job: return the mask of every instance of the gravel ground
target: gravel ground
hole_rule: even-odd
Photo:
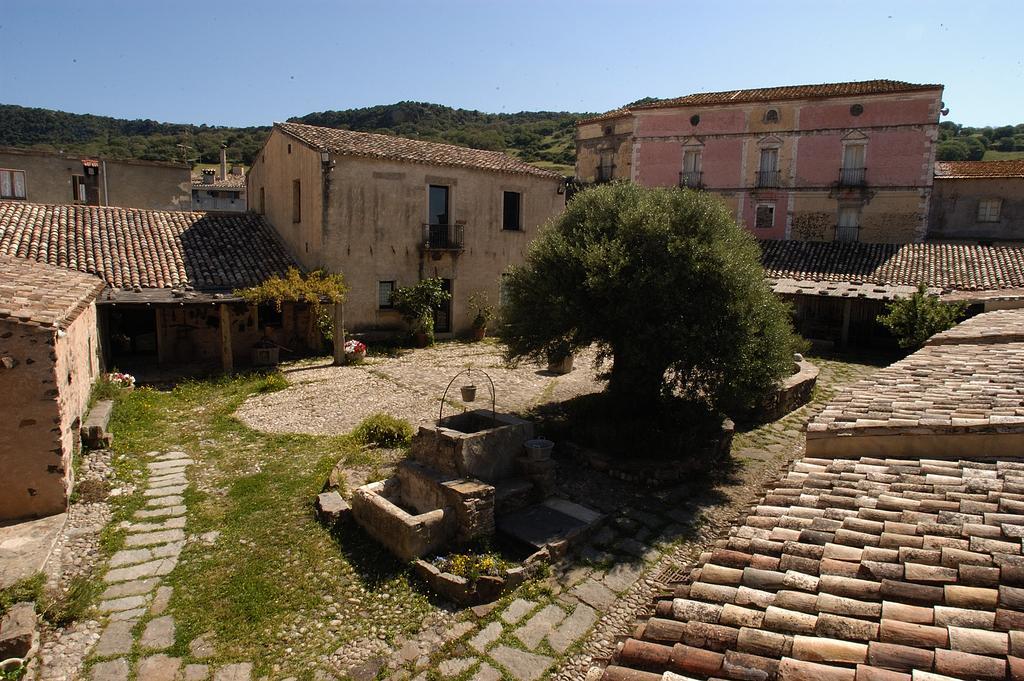
[[[83,455],[77,483],[78,499],[69,508],[67,522],[44,568],[48,591],[61,593],[66,591],[75,577],[85,577],[93,572],[101,559],[100,534],[111,518],[111,511],[107,496],[131,493],[131,489],[111,488],[113,473],[110,450],[94,450]],[[42,681],[71,679],[76,677],[88,652],[99,636],[100,624],[91,618],[73,624],[66,628],[53,628],[41,622],[39,659],[41,663],[36,677]]]
[[[588,350],[577,356],[571,373],[560,376],[547,372],[545,366],[526,362],[514,368],[507,365],[501,357],[501,346],[490,342],[473,344],[450,342],[408,352],[397,358],[372,358],[358,366],[334,367],[325,359],[294,363],[282,369],[291,385],[285,390],[249,398],[236,413],[240,420],[253,429],[275,433],[343,434],[349,432],[364,418],[376,412],[385,412],[419,425],[436,420],[442,393],[454,375],[467,367],[485,370],[494,382],[498,411],[518,412],[541,403],[559,401],[603,389],[604,383],[596,378],[596,351]],[[465,382],[461,379],[449,390],[448,402],[460,406],[458,386],[471,382],[477,385],[477,401],[472,405],[482,407],[490,401],[486,377],[471,375]]]

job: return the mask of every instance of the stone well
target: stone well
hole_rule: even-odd
[[[399,464],[396,475],[386,480],[365,485],[355,490],[352,502],[353,516],[366,532],[402,560],[410,560],[432,553],[449,544],[463,544],[495,534],[496,501],[501,497],[503,510],[518,508],[537,501],[549,494],[554,482],[554,461],[532,461],[524,452],[524,443],[533,437],[532,423],[504,414],[493,415],[489,410],[476,410],[442,419],[437,426],[421,428],[412,441],[408,458]]]

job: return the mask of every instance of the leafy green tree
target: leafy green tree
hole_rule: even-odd
[[[970,136],[962,139],[968,148],[968,160],[975,161],[982,160],[986,151],[986,147],[979,136]]]
[[[429,344],[434,343],[434,312],[441,305],[450,299],[450,293],[444,290],[442,280],[436,277],[422,280],[412,286],[396,288],[392,293],[392,305],[403,317],[410,326],[414,333],[419,332],[426,334]]]
[[[878,321],[886,327],[897,339],[899,346],[903,348],[919,348],[933,335],[953,327],[963,316],[966,309],[965,303],[944,303],[937,297],[928,294],[925,286],[922,282],[915,293],[908,298],[897,299],[889,305],[887,313],[878,317]]]
[[[942,161],[961,161],[968,160],[970,153],[970,149],[962,139],[957,138],[948,140],[938,143],[936,150],[936,159]]]
[[[785,305],[768,289],[755,239],[738,225],[724,205],[708,193],[666,188],[648,189],[628,183],[613,183],[584,190],[575,196],[561,216],[545,227],[530,247],[525,264],[508,272],[500,333],[510,359],[543,359],[597,344],[603,358],[612,360],[608,389],[612,402],[633,413],[674,397],[707,410],[728,412],[756,404],[791,367],[796,338]]]

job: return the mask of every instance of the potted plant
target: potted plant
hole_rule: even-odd
[[[451,296],[443,287],[441,279],[435,277],[423,280],[412,286],[396,288],[392,294],[392,303],[410,327],[416,347],[425,347],[434,342],[434,313],[438,307],[449,300]]]
[[[485,336],[488,322],[493,318],[495,311],[494,307],[489,304],[489,300],[486,293],[479,292],[470,296],[468,300],[470,308],[474,311],[472,323],[472,336],[474,341],[481,341]]]
[[[547,354],[548,360],[548,371],[554,373],[562,375],[572,372],[574,358],[568,342],[561,341],[550,349]]]

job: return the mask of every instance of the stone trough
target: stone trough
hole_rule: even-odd
[[[514,587],[529,575],[523,570],[550,555],[549,544],[563,551],[565,543],[583,535],[601,521],[601,515],[565,500],[549,501],[555,485],[555,464],[551,457],[551,443],[535,440],[532,423],[507,414],[494,414],[488,410],[474,410],[443,419],[434,427],[421,427],[412,441],[407,459],[399,463],[395,476],[357,488],[352,499],[352,514],[357,523],[372,537],[403,561],[416,561],[417,572],[438,592],[462,604],[496,599],[503,590]],[[480,578],[475,584],[457,576],[444,573],[422,558],[492,538],[506,528],[506,538],[532,553],[522,566],[501,577]],[[546,533],[530,524],[530,518],[538,518],[555,531]]]

